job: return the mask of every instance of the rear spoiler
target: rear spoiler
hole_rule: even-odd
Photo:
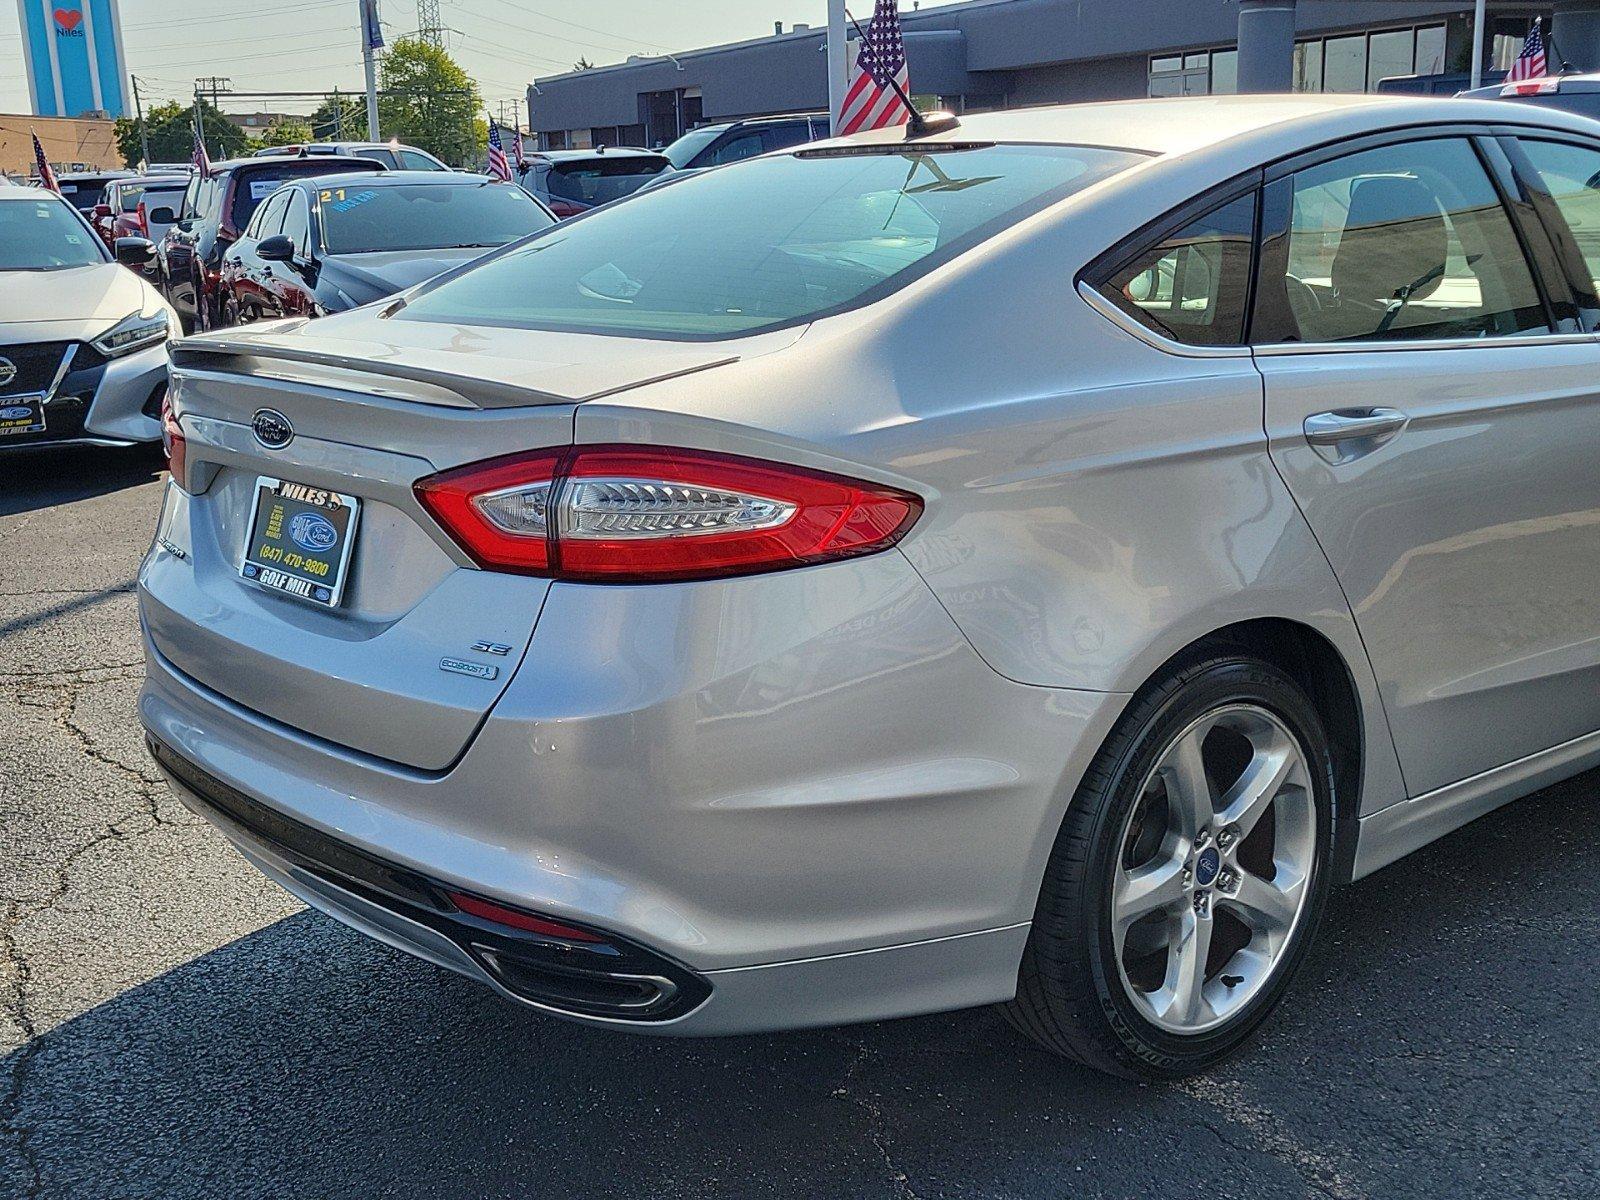
[[[445,407],[472,409],[571,403],[578,399],[524,385],[397,362],[255,340],[233,340],[213,332],[202,342],[182,338],[170,346],[171,365],[175,371],[208,371],[284,380]]]
[[[516,374],[527,372],[527,364],[512,360],[473,360],[481,373],[470,374],[379,355],[393,350],[377,344],[362,354],[363,343],[353,342],[348,352],[306,347],[281,338],[268,339],[257,333],[235,336],[225,331],[207,334],[203,340],[181,339],[171,344],[170,355],[173,372],[210,372],[278,380],[449,408],[490,409],[581,403],[739,361],[741,354],[721,354],[677,363],[655,362],[656,370],[635,374],[629,372],[560,391],[514,382]],[[281,325],[276,332],[291,332],[297,325]]]

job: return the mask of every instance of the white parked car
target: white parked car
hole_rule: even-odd
[[[75,443],[122,445],[159,440],[168,375],[167,341],[180,332],[175,312],[139,271],[151,261],[153,249],[145,239],[123,238],[116,243],[120,264],[81,212],[51,191],[0,184],[0,452],[23,447]]]

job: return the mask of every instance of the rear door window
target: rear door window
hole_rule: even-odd
[[[1294,174],[1284,276],[1267,282],[1287,292],[1288,330],[1271,339],[1315,343],[1494,337],[1546,332],[1550,325],[1536,281],[1498,194],[1471,144],[1462,138],[1444,138],[1385,146],[1318,164]]]
[[[1189,346],[1227,346],[1243,344],[1251,276],[1257,199],[1254,191],[1220,206],[1140,252],[1113,273],[1096,289],[1114,304],[1152,330]]]

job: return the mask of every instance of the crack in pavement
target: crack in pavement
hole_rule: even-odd
[[[25,1195],[36,1198],[43,1190],[43,1164],[32,1146],[34,1130],[22,1116],[23,1098],[34,1061],[43,1044],[28,1000],[32,967],[17,941],[17,931],[25,921],[53,908],[71,891],[73,867],[87,855],[110,842],[130,843],[163,827],[179,827],[183,823],[165,820],[158,811],[162,782],[159,776],[148,776],[102,749],[76,716],[84,692],[100,683],[113,682],[128,676],[111,676],[96,680],[77,680],[69,685],[27,686],[14,690],[12,699],[20,705],[51,711],[56,726],[74,740],[86,756],[132,782],[136,803],[108,819],[102,830],[75,847],[56,864],[49,894],[31,903],[8,899],[0,932],[0,943],[11,978],[7,987],[6,1008],[25,1040],[12,1059],[4,1096],[0,1103],[0,1127],[14,1139],[18,1153],[32,1176]]]
[[[881,1107],[863,1095],[853,1093],[850,1086],[856,1079],[859,1070],[866,1060],[874,1056],[873,1051],[864,1043],[852,1042],[846,1038],[841,1040],[856,1052],[833,1094],[836,1098],[846,1099],[866,1113],[868,1120],[868,1134],[888,1174],[891,1185],[898,1200],[917,1200],[918,1195],[911,1185],[908,1176],[895,1163],[888,1144],[888,1120]]]
[[[1199,1124],[1229,1148],[1242,1153],[1264,1155],[1289,1167],[1309,1187],[1333,1200],[1368,1200],[1367,1193],[1347,1178],[1333,1159],[1304,1145],[1282,1130],[1275,1116],[1245,1099],[1237,1082],[1201,1077],[1176,1084],[1175,1089],[1218,1113],[1229,1127],[1240,1129],[1249,1135],[1249,1144],[1241,1144],[1223,1127],[1201,1118]]]

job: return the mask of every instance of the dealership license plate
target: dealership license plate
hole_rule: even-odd
[[[361,502],[356,497],[270,477],[257,477],[248,540],[240,569],[241,576],[261,586],[329,609],[341,604],[355,536]]]
[[[42,432],[47,428],[42,395],[19,397],[0,397],[0,438]]]

